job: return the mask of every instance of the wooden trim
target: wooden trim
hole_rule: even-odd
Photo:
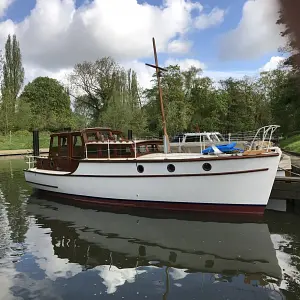
[[[175,159],[161,158],[163,159],[134,159],[130,158],[126,159],[120,159],[100,160],[96,159],[94,160],[91,158],[87,160],[80,160],[80,163],[93,163],[97,162],[102,163],[133,163],[131,162],[138,163],[149,163],[149,162],[153,163],[170,162],[176,163],[177,162],[187,162],[208,161],[216,161],[225,160],[242,159],[261,158],[270,157],[274,157],[279,156],[279,153],[273,153],[271,154],[251,155],[241,156],[219,157],[212,158],[208,157],[195,158]]]
[[[50,174],[38,172],[38,173],[33,171],[27,170],[25,171],[31,173],[43,175],[56,176],[78,177],[86,177],[107,178],[149,178],[160,177],[158,178],[165,177],[192,177],[213,176],[220,176],[229,175],[242,174],[268,171],[269,169],[267,168],[264,168],[260,169],[256,169],[240,171],[230,172],[215,173],[187,174],[176,174],[152,175],[121,175],[83,175],[70,173],[68,174]]]
[[[163,201],[135,200],[105,198],[103,198],[63,193],[55,192],[51,191],[41,190],[42,194],[53,196],[79,203],[107,207],[123,207],[153,209],[160,209],[172,211],[184,211],[201,212],[199,211],[218,213],[216,212],[225,213],[250,214],[259,215],[263,215],[266,205],[240,204],[200,203]]]
[[[27,183],[33,184],[46,187],[54,188],[58,188],[58,186],[54,186],[50,185],[42,184],[30,181],[28,181],[26,180]]]

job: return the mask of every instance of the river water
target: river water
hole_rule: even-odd
[[[23,159],[1,160],[0,161],[0,299],[132,299],[262,299],[300,299],[300,215],[267,211],[264,218],[226,217],[203,215],[159,213],[140,211],[123,211],[116,212],[77,207],[37,196],[25,182],[23,172],[26,165]]]

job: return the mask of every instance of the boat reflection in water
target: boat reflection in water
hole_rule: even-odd
[[[285,299],[279,289],[282,274],[270,236],[268,225],[264,223],[250,222],[234,222],[187,219],[179,219],[168,214],[168,218],[163,217],[126,213],[85,209],[31,197],[28,203],[27,210],[41,227],[51,229],[51,239],[55,255],[61,259],[67,259],[69,263],[81,265],[81,271],[88,270],[97,270],[106,288],[106,293],[115,293],[127,283],[136,295],[140,290],[147,289],[147,298],[180,299],[200,298],[205,299]]]

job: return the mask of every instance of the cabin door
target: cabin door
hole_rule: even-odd
[[[60,135],[59,137],[58,144],[59,142],[58,148],[57,165],[57,169],[61,171],[70,171],[71,167],[70,165],[71,161],[71,155],[70,151],[71,143],[71,136],[69,135]]]

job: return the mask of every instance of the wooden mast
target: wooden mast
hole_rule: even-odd
[[[150,64],[146,63],[146,65],[156,69],[157,80],[160,104],[162,120],[163,129],[164,137],[164,152],[167,153],[170,151],[169,140],[167,132],[166,123],[165,117],[163,100],[162,95],[162,91],[160,79],[161,75],[161,71],[167,71],[167,70],[161,67],[159,67],[157,55],[156,46],[154,36],[152,39],[153,44],[153,48],[155,61],[155,65]]]

